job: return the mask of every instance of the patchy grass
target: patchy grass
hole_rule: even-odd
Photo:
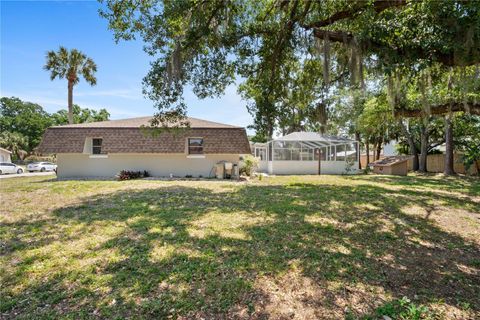
[[[474,179],[412,176],[404,177],[378,176],[307,176],[303,177],[273,177],[249,183],[213,181],[58,181],[43,177],[0,180],[1,211],[0,217],[0,318],[36,319],[41,318],[211,318],[378,319],[384,315],[399,319],[474,319],[480,316],[480,181]]]

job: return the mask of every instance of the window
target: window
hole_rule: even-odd
[[[188,138],[188,154],[203,154],[203,138]]]
[[[95,138],[93,139],[92,140],[92,154],[101,154],[102,141],[103,140],[99,138]]]

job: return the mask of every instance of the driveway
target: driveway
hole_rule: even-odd
[[[4,179],[20,177],[27,177],[38,176],[42,176],[55,175],[55,172],[51,172],[51,171],[49,172],[35,172],[31,173],[29,172],[25,172],[21,174],[4,174],[0,175],[0,179]]]

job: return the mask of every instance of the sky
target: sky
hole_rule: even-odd
[[[57,50],[60,45],[70,48],[78,48],[97,63],[97,86],[90,86],[82,80],[74,89],[74,103],[84,107],[95,109],[106,108],[114,119],[151,115],[155,112],[152,101],[142,95],[142,80],[149,70],[149,64],[152,58],[143,51],[143,44],[141,40],[115,43],[112,32],[107,28],[107,21],[99,16],[98,11],[100,4],[96,1],[8,1],[0,0],[0,95],[9,97],[14,96],[24,100],[40,104],[46,111],[51,113],[67,107],[67,82],[63,79],[50,81],[49,73],[42,68],[45,63],[45,55],[48,50]],[[199,100],[187,87],[184,94],[189,116],[246,127],[252,123],[252,118],[247,111],[245,102],[236,92],[236,85],[227,87],[225,95],[220,98]]]

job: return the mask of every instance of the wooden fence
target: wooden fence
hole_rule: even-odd
[[[440,173],[444,171],[445,154],[433,154],[427,156],[427,172],[433,172]],[[454,153],[454,170],[456,173],[465,174],[466,172],[465,167],[462,161],[462,154]],[[477,174],[477,169],[476,171],[475,165],[472,165],[469,170],[468,174]],[[413,161],[409,159],[408,165],[409,170],[412,170]]]
[[[427,168],[428,172],[439,173],[444,171],[445,154],[433,154],[427,156]],[[454,153],[454,169],[456,173],[462,174],[466,173],[465,167],[462,162],[462,154]],[[362,168],[366,168],[365,167],[367,163],[366,154],[360,156],[360,159]],[[468,174],[477,174],[477,169],[476,171],[475,165],[472,165],[469,170]],[[408,160],[408,170],[411,171],[413,166],[413,160]],[[370,155],[370,162],[374,162],[374,157]],[[379,157],[383,159],[383,156]],[[478,162],[480,166],[480,161],[478,161]]]

